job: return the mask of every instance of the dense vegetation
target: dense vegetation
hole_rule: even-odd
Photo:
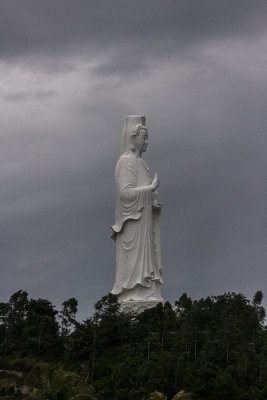
[[[193,301],[184,293],[173,307],[167,302],[137,315],[120,314],[116,296],[109,294],[96,303],[94,316],[80,323],[75,318],[77,311],[77,301],[73,298],[64,302],[60,311],[56,311],[54,306],[46,299],[29,299],[27,293],[22,290],[12,295],[8,303],[0,303],[0,398],[20,398],[36,400],[94,399],[103,400],[191,399],[212,400],[267,400],[267,331],[264,325],[265,311],[261,306],[262,292],[258,291],[251,302],[241,294],[230,293]]]

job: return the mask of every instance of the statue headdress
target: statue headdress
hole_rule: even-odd
[[[131,150],[132,146],[131,137],[136,134],[136,129],[141,127],[145,127],[146,125],[146,120],[145,116],[137,115],[133,115],[126,117],[126,119],[123,130],[121,144],[121,154],[125,153]]]

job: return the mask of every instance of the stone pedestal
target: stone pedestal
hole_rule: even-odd
[[[139,314],[146,310],[147,309],[155,307],[156,305],[160,303],[158,300],[140,300],[138,301],[131,301],[120,303],[120,311],[126,313],[135,313]]]

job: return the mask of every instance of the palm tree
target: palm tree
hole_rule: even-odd
[[[50,370],[42,374],[41,375],[38,389],[36,395],[36,399],[55,400],[98,400],[94,396],[94,388],[91,386],[83,386],[79,385],[79,379],[78,375],[72,372],[61,369],[55,370]]]

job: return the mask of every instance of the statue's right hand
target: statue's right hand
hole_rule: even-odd
[[[151,187],[152,187],[152,191],[156,190],[160,183],[159,182],[158,176],[156,172],[152,182]]]

